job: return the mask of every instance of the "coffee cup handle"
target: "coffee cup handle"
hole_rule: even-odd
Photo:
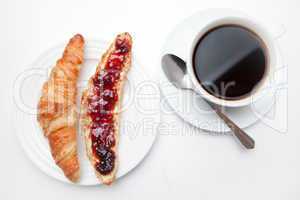
[[[278,26],[277,27],[270,30],[271,35],[274,40],[277,41],[281,39],[286,33],[287,32],[286,29],[285,25],[282,24]]]
[[[277,26],[272,29],[271,29],[270,33],[274,41],[276,54],[277,54],[277,59],[276,61],[277,65],[275,66],[275,70],[273,76],[273,84],[274,89],[278,89],[283,88],[286,86],[287,82],[287,66],[285,62],[284,56],[282,51],[281,46],[280,40],[283,38],[286,33],[286,27],[282,24],[278,26]]]

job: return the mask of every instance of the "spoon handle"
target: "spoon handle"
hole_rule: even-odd
[[[255,145],[255,141],[245,132],[240,128],[229,118],[225,115],[219,106],[215,105],[213,105],[209,102],[207,102],[213,109],[216,113],[226,124],[233,132],[236,137],[241,143],[242,145],[248,149],[254,149]]]

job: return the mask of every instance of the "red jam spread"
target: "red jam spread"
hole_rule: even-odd
[[[124,65],[125,60],[131,48],[131,44],[125,39],[116,38],[115,46],[114,51],[109,55],[108,60],[106,64],[104,69],[95,74],[93,78],[93,94],[88,97],[88,113],[92,121],[90,129],[91,129],[90,136],[91,136],[93,153],[99,159],[95,167],[98,172],[103,175],[106,175],[113,171],[115,164],[115,154],[112,149],[115,145],[115,141],[116,139],[114,135],[115,128],[114,125],[114,113],[115,107],[119,97],[118,96],[117,88],[119,84],[121,72]]]

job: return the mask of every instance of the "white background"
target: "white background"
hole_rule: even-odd
[[[154,199],[158,198],[179,199],[228,199],[232,200],[245,199],[300,200],[300,153],[299,110],[300,43],[299,39],[300,33],[299,23],[300,15],[300,6],[297,0],[276,1],[272,0],[194,0],[144,1],[140,0],[104,1],[54,0],[44,1],[40,0],[32,1],[0,0],[0,22],[1,27],[0,38],[1,75],[0,122],[1,126],[0,143],[0,199],[7,199],[92,199]],[[171,134],[163,134],[169,131],[161,131],[152,151],[145,161],[134,171],[127,176],[118,181],[111,187],[80,187],[64,184],[50,178],[37,169],[25,155],[16,140],[13,127],[19,125],[11,120],[12,96],[12,88],[15,77],[21,72],[45,50],[67,39],[78,32],[88,37],[111,40],[117,32],[128,31],[134,36],[136,54],[142,64],[151,69],[154,74],[158,67],[160,50],[168,34],[176,24],[196,11],[216,7],[235,8],[243,11],[258,18],[268,20],[272,23],[285,26],[286,32],[281,40],[284,55],[289,67],[288,82],[288,117],[284,117],[281,122],[288,121],[288,129],[283,134],[261,123],[247,129],[248,133],[256,139],[256,150],[249,152],[242,150],[230,136],[214,136],[202,134],[196,134],[183,136],[175,133],[185,125],[180,119],[173,115],[162,115],[162,121],[173,124]],[[184,126],[184,132],[192,129],[188,126]]]

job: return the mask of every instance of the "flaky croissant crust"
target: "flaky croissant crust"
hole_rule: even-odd
[[[37,119],[43,130],[45,136],[48,138],[52,156],[56,163],[63,171],[66,177],[73,182],[79,181],[79,163],[77,153],[76,129],[77,117],[76,107],[77,85],[77,81],[82,62],[83,62],[84,46],[84,38],[79,34],[78,34],[71,38],[65,49],[63,55],[56,63],[52,70],[48,81],[44,83],[41,96],[38,105],[38,114]]]

